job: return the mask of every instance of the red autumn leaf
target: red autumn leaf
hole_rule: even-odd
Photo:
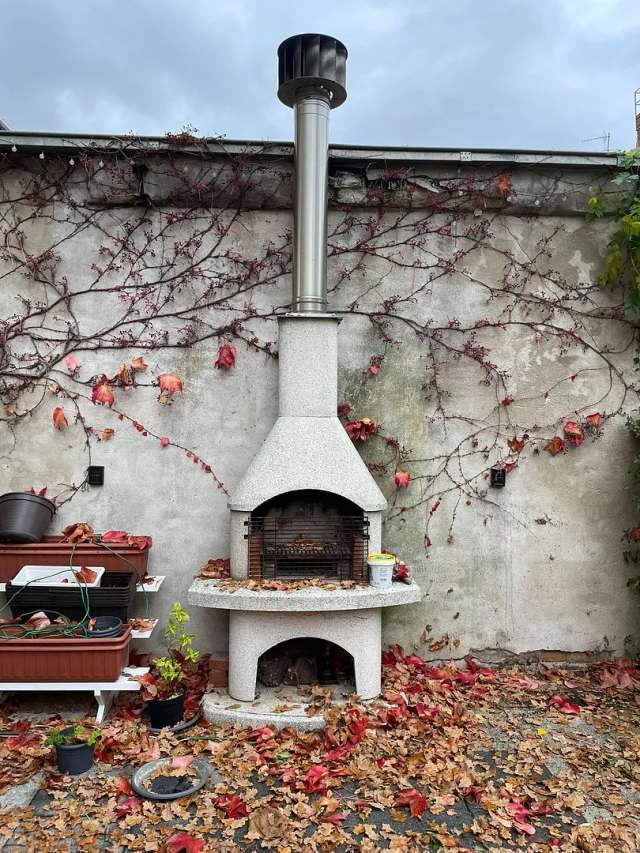
[[[525,819],[529,816],[529,811],[523,804],[516,802],[509,802],[506,807],[510,813],[516,820],[521,821]]]
[[[345,416],[350,413],[352,408],[350,404],[344,403],[338,405],[337,409],[337,413],[338,417]]]
[[[314,765],[309,770],[306,775],[307,786],[306,790],[309,792],[319,792],[326,789],[326,780],[329,775],[329,771],[327,767],[322,765]]]
[[[579,706],[569,701],[568,697],[558,694],[554,694],[549,701],[550,705],[562,713],[570,715],[580,715],[580,710]]]
[[[563,427],[565,435],[569,444],[574,447],[578,447],[584,442],[584,433],[581,424],[575,421],[567,421]]]
[[[236,352],[236,348],[226,343],[219,347],[217,358],[215,362],[215,367],[219,369],[229,369],[235,366]]]
[[[116,781],[117,782],[116,787],[114,791],[114,795],[116,799],[120,796],[131,797],[133,791],[129,782],[126,778],[122,777],[118,777]]]
[[[349,422],[345,424],[345,429],[350,438],[354,441],[358,439],[364,441],[368,439],[377,430],[378,426],[376,422],[368,418],[363,418],[359,420]]]
[[[24,623],[25,627],[37,630],[51,626],[50,618],[43,611],[39,611],[32,614]]]
[[[141,356],[137,356],[130,361],[130,367],[134,370],[144,370],[149,366],[144,362],[144,358]]]
[[[114,396],[112,388],[104,375],[101,380],[97,384],[93,386],[91,397],[93,403],[95,404],[112,406],[114,402]]]
[[[595,430],[595,431],[599,431],[601,426],[602,416],[600,413],[592,413],[594,414],[587,415],[585,419],[588,426]]]
[[[411,476],[409,472],[401,470],[398,470],[395,474],[394,478],[395,484],[398,488],[407,488],[411,479]]]
[[[353,751],[353,744],[348,744],[329,751],[324,754],[324,759],[333,762],[341,762]]]
[[[40,737],[34,733],[24,733],[19,735],[8,737],[4,744],[8,750],[13,751],[21,750],[24,746],[32,745],[40,741]]]
[[[125,531],[120,531],[110,530],[102,534],[102,541],[107,542],[123,542],[127,539],[129,534]]]
[[[70,374],[70,375],[74,375],[76,373],[80,366],[77,360],[73,355],[69,355],[64,359],[66,367]]]
[[[141,807],[141,802],[137,797],[131,796],[116,805],[114,811],[115,816],[119,818],[127,815]]]
[[[62,530],[63,541],[68,542],[74,542],[91,541],[94,535],[93,529],[89,524],[76,522],[68,525]]]
[[[183,384],[181,379],[176,373],[168,373],[159,375],[159,385],[161,392],[158,399],[163,404],[167,404],[175,393],[181,392],[183,389]]]
[[[68,422],[63,409],[60,407],[55,407],[52,414],[53,425],[56,430],[62,430],[68,427]]]
[[[513,398],[507,397],[505,397],[501,402],[502,407],[507,407],[511,405],[514,401]]]
[[[497,180],[497,186],[500,193],[505,196],[508,195],[512,187],[512,178],[508,175],[500,175]]]
[[[97,576],[97,572],[83,565],[79,570],[74,572],[76,578],[79,582],[83,582],[87,584],[92,583],[96,580]]]
[[[525,820],[530,815],[530,810],[520,803],[514,802],[507,803],[507,809],[512,816],[514,828],[517,830],[525,833],[531,835],[535,834],[535,828]]]
[[[561,452],[565,449],[565,443],[563,439],[559,436],[555,436],[547,442],[544,448],[544,450],[552,456],[554,456]]]
[[[372,365],[369,367],[369,371],[373,376],[377,375],[379,369],[377,365]]]
[[[160,439],[160,443],[163,448],[168,446],[170,443],[170,441],[168,437],[161,437]]]
[[[134,382],[133,374],[129,364],[123,363],[113,376],[109,378],[109,381],[124,388],[127,388],[132,386]]]
[[[529,437],[527,434],[524,434],[521,440],[515,436],[507,442],[510,449],[513,453],[520,453],[524,447]]]
[[[238,817],[245,817],[249,815],[245,804],[236,794],[232,796],[222,796],[217,798],[214,802],[216,806],[223,809],[229,818],[234,819]]]
[[[204,841],[196,838],[188,833],[174,833],[161,848],[162,853],[201,853],[204,849]]]
[[[152,547],[152,536],[137,536],[129,535],[127,539],[127,544],[141,551]]]
[[[420,793],[417,789],[412,788],[398,791],[396,797],[396,803],[400,806],[408,806],[410,810],[411,815],[418,818],[422,815],[426,808],[426,799],[424,795]]]
[[[337,811],[332,814],[321,818],[321,822],[328,823],[338,826],[346,819],[347,815],[340,811]]]

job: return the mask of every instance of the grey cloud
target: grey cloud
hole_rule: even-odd
[[[300,31],[325,31],[342,39],[349,49],[348,102],[333,114],[332,140],[344,143],[388,145],[581,149],[601,147],[582,140],[610,130],[614,148],[633,145],[632,91],[640,85],[637,48],[640,31],[640,15],[630,11],[623,27],[617,24],[626,0],[597,0],[597,9],[583,13],[576,0],[452,0],[438,3],[433,0],[286,2],[282,0],[172,0],[86,0],[78,5],[60,0],[19,0],[3,4],[3,24],[0,44],[5,84],[0,114],[13,128],[50,131],[161,134],[190,123],[206,134],[222,133],[231,138],[291,138],[291,113],[276,100],[276,47],[283,38]]]

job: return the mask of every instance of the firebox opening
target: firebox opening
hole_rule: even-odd
[[[321,578],[344,580],[367,581],[367,548],[369,522],[362,510],[356,504],[341,496],[318,490],[298,490],[275,497],[257,507],[248,523],[249,577],[256,579],[298,579]]]
[[[312,638],[295,638],[278,644],[267,651],[258,659],[257,682],[266,687],[277,687],[283,684],[297,686],[324,684],[338,684],[347,683],[355,685],[353,657],[338,645],[328,641]]]

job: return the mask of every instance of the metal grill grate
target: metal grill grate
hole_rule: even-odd
[[[321,578],[341,580],[366,580],[367,574],[366,560],[369,522],[367,518],[361,517],[340,517],[327,520],[304,519],[289,517],[254,517],[248,522],[249,576],[256,579],[288,579]]]

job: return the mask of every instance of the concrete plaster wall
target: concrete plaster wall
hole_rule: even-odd
[[[628,468],[634,449],[621,417],[607,425],[603,437],[563,457],[534,456],[508,477],[508,488],[491,493],[492,505],[461,503],[452,544],[446,542],[450,514],[435,516],[430,533],[434,546],[424,552],[424,508],[394,516],[384,527],[384,544],[407,560],[426,596],[420,604],[390,609],[384,618],[384,643],[397,642],[428,657],[461,656],[471,650],[497,648],[515,653],[539,649],[574,651],[609,649],[619,653],[635,646],[638,625],[637,602],[625,586],[628,570],[621,557],[621,533],[632,521]],[[175,448],[162,449],[102,408],[86,406],[87,417],[97,428],[114,427],[116,437],[93,447],[93,463],[106,466],[105,486],[81,492],[58,513],[52,533],[73,521],[88,521],[97,530],[112,528],[153,535],[150,572],[168,576],[161,593],[149,599],[150,612],[164,620],[174,600],[186,601],[186,591],[199,567],[209,558],[229,555],[229,514],[225,495]],[[231,492],[277,418],[277,362],[239,344],[236,368],[226,371],[213,369],[216,345],[145,353],[149,377],[172,369],[184,379],[184,392],[165,408],[157,403],[157,388],[148,387],[117,395],[121,407],[158,434],[171,436],[209,461]],[[380,350],[366,318],[347,315],[339,329],[339,399],[350,399],[356,415],[374,417],[419,460],[452,438],[440,424],[428,422],[433,405],[425,400],[425,353],[411,336],[387,358],[374,380],[367,371],[370,355]],[[50,426],[54,397],[13,429],[0,424],[0,492],[79,481],[86,463],[79,425],[57,433]],[[569,279],[595,279],[607,234],[579,217],[554,214],[532,219],[515,215],[498,217],[491,224],[496,243],[517,251],[532,251],[543,230],[561,223],[567,230],[554,244],[553,266]],[[579,366],[581,354],[560,355],[553,347],[543,350],[511,331],[493,341],[493,358],[511,371],[513,396],[530,398],[554,375],[572,373]],[[292,226],[290,211],[254,210],[243,213],[232,233],[238,252],[251,253]],[[493,307],[468,304],[464,275],[415,306],[416,317],[464,318]],[[453,361],[446,368],[453,405],[478,414],[496,403],[467,366]],[[227,621],[224,612],[191,609],[199,649],[226,655]],[[94,258],[101,236],[89,228],[62,249],[62,268],[72,278]],[[114,371],[126,356],[125,352],[102,352],[97,363],[88,352],[78,357],[85,375]],[[366,281],[354,280],[331,294],[331,310],[345,310],[357,292],[366,307]],[[17,277],[1,280],[0,316],[7,317],[16,309],[15,296],[30,284]],[[581,403],[583,390],[568,384],[548,406],[544,421]],[[481,251],[472,256],[470,274],[499,278],[503,271],[495,256]],[[287,276],[257,297],[261,305],[285,306],[290,299]],[[43,247],[55,239],[54,227],[36,223],[31,237]],[[249,330],[265,339],[276,337],[275,323],[256,322]],[[97,324],[110,305],[87,300],[85,309]],[[379,482],[393,505],[396,492],[391,476]],[[392,271],[381,287],[391,295],[399,285]],[[450,643],[438,652],[430,652],[429,644],[446,635]],[[607,391],[607,376],[594,374],[594,387]],[[417,480],[408,493],[418,499],[422,485]],[[518,417],[533,415],[522,402]],[[632,370],[630,354],[623,357],[625,369]],[[377,275],[373,260],[367,275]],[[330,263],[330,281],[337,267]],[[609,398],[602,408],[615,407]]]

